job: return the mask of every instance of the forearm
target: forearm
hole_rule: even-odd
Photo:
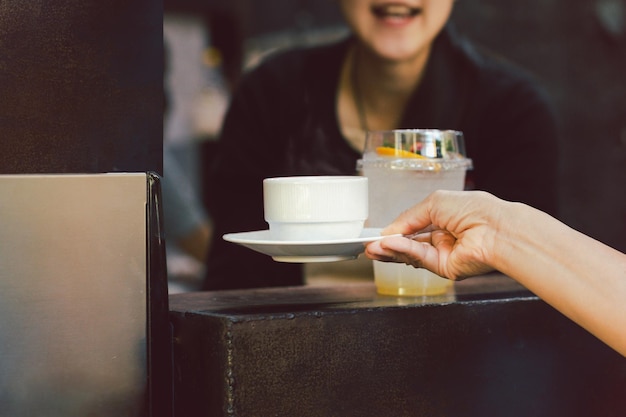
[[[498,245],[494,248],[493,267],[515,279],[551,305],[626,356],[626,309],[623,302],[626,297],[626,256],[619,252],[574,230],[544,213],[521,204],[505,203],[507,215],[502,218],[509,224],[500,228],[497,239]]]

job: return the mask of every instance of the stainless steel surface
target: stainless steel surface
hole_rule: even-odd
[[[0,417],[60,416],[134,416],[141,412],[146,386],[146,268],[146,174],[55,175],[0,175]]]

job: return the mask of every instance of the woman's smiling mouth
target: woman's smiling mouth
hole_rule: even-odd
[[[389,3],[385,4],[375,5],[371,7],[371,10],[374,15],[379,18],[391,18],[402,19],[414,17],[421,13],[422,9],[418,7],[412,7],[404,4],[396,3]]]

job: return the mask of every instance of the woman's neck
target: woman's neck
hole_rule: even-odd
[[[430,51],[426,51],[410,60],[400,62],[381,59],[358,45],[354,45],[349,51],[343,65],[337,99],[339,124],[343,135],[356,150],[362,151],[365,131],[370,130],[387,130],[399,128],[408,101],[422,79]]]
[[[389,95],[404,95],[409,96],[417,87],[422,78],[430,52],[430,48],[409,59],[401,61],[394,61],[383,59],[377,56],[361,46],[355,45],[352,51],[352,63],[359,81],[363,84],[361,87],[364,91],[382,96]]]
[[[410,60],[398,61],[384,60],[361,47],[357,45],[353,49],[351,56],[352,64],[353,88],[356,94],[355,98],[361,100],[361,105],[370,119],[382,122],[380,127],[386,129],[398,127],[407,102],[421,82],[430,51],[424,51]],[[367,125],[371,129],[380,129],[377,127]],[[391,120],[396,120],[392,127]],[[384,121],[388,121],[386,127]]]

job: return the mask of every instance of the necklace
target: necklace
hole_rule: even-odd
[[[351,66],[351,82],[353,99],[356,106],[359,118],[360,126],[363,131],[368,131],[367,116],[365,110],[362,96],[358,80],[357,67],[357,50],[354,50],[353,55]]]

